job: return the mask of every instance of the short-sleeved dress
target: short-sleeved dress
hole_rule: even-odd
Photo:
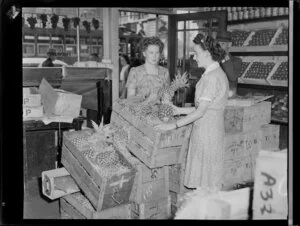
[[[216,62],[208,67],[196,85],[195,100],[195,106],[198,107],[200,99],[210,101],[207,111],[202,117],[194,122],[190,140],[185,174],[184,183],[185,186],[191,188],[208,188],[220,190],[222,185],[222,174],[223,168],[225,131],[224,124],[224,118],[223,114],[227,101],[229,87],[228,80],[225,73],[217,62]]]
[[[148,96],[152,93],[157,93],[160,88],[165,84],[170,84],[170,79],[168,70],[164,67],[158,66],[158,73],[157,75],[153,74],[149,74],[147,73],[144,65],[139,65],[141,66],[131,68],[130,72],[129,73],[126,85],[126,88],[130,87],[134,87],[136,91],[136,96],[143,96],[147,97]]]

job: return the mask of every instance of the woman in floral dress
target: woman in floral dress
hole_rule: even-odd
[[[147,98],[154,97],[150,99],[155,99],[158,91],[164,84],[169,84],[170,80],[169,73],[167,69],[158,65],[160,58],[162,51],[163,53],[164,46],[163,42],[159,38],[155,37],[147,37],[143,38],[140,44],[141,50],[145,59],[145,63],[137,67],[131,68],[126,85],[127,91],[127,97],[138,96],[143,98]]]
[[[173,106],[175,113],[187,115],[173,123],[166,123],[155,126],[156,130],[170,130],[193,123],[193,127],[190,139],[186,168],[185,172],[184,185],[189,188],[200,188],[217,190],[221,190],[222,182],[224,140],[225,136],[224,121],[223,113],[227,102],[229,88],[228,79],[218,63],[225,57],[225,52],[221,47],[216,40],[209,36],[206,37],[199,33],[193,40],[195,45],[194,48],[196,55],[196,60],[199,67],[204,67],[205,71],[201,78],[196,85],[195,100],[195,107],[187,108],[181,108]]]

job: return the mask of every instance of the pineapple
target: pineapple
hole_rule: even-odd
[[[173,97],[175,93],[175,91],[181,88],[187,87],[188,85],[187,73],[185,73],[181,76],[182,75],[176,75],[170,86],[166,85],[165,85],[159,90],[158,95],[158,96],[162,103],[171,103]]]
[[[169,121],[169,120],[174,114],[173,107],[167,104],[161,104],[159,107],[158,116],[161,120],[165,122]]]

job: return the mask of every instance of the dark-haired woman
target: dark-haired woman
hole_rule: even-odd
[[[159,61],[164,48],[164,44],[159,38],[155,37],[146,37],[141,40],[140,44],[140,48],[142,52],[145,59],[145,63],[137,67],[132,67],[130,70],[126,85],[127,91],[127,97],[137,96],[145,99],[147,98],[153,100],[155,99],[159,89],[165,84],[169,84],[170,80],[169,73],[167,69],[159,65]]]
[[[187,108],[181,108],[173,106],[176,114],[186,114],[186,116],[178,120],[174,123],[161,124],[156,126],[155,129],[160,130],[169,130],[184,126],[193,122],[193,128],[190,139],[186,168],[185,173],[184,185],[189,188],[203,188],[208,189],[221,190],[222,184],[223,156],[223,150],[225,133],[224,124],[224,118],[223,114],[227,101],[229,87],[228,80],[225,74],[218,63],[225,57],[225,52],[213,38],[209,36],[206,37],[199,33],[193,40],[195,45],[194,48],[196,55],[196,60],[199,67],[204,67],[205,71],[201,78],[196,85],[195,98],[195,107]]]

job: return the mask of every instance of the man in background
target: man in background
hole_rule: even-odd
[[[229,48],[230,48],[232,44],[231,33],[227,31],[223,32],[221,32],[217,34],[217,39],[222,48],[226,51],[227,54],[220,64],[223,70],[226,74],[229,81],[229,98],[233,97],[237,95],[237,89],[238,79],[241,75],[240,72],[242,65],[242,61],[240,58],[232,56],[229,52]]]
[[[52,48],[50,48],[47,52],[47,59],[38,66],[39,67],[54,67],[54,65],[53,61],[55,60],[56,54],[56,50]]]

